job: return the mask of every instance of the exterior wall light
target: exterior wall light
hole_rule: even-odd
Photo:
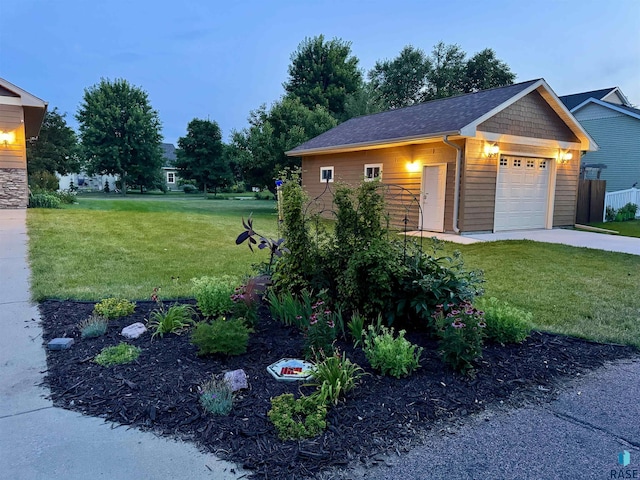
[[[412,172],[412,173],[419,172],[421,167],[421,163],[415,160],[412,161],[408,162],[407,161],[406,169],[407,167],[407,171]]]
[[[494,158],[498,156],[499,152],[499,147],[497,143],[485,143],[484,150],[485,156],[489,158]]]
[[[569,161],[573,158],[573,154],[571,152],[567,151],[560,151],[559,155],[558,156],[558,163],[564,164],[569,163]]]
[[[0,131],[0,144],[4,144],[4,146],[8,146],[9,144],[13,144],[15,141],[15,133],[11,132]]]

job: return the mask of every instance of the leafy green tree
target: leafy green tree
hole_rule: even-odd
[[[61,114],[57,107],[52,110],[46,112],[40,132],[37,140],[28,142],[26,151],[28,169],[30,173],[41,172],[45,171],[53,174],[57,172],[62,175],[80,171],[80,165],[77,148],[77,138],[74,130],[67,125],[65,118],[66,114]]]
[[[441,42],[435,45],[429,58],[433,66],[427,74],[428,88],[424,99],[429,100],[454,96],[464,92],[465,69],[466,66],[465,61],[466,53],[457,45],[447,45]]]
[[[220,128],[216,121],[204,120],[195,118],[188,124],[186,136],[178,139],[177,159],[175,165],[180,172],[180,176],[185,179],[195,180],[198,187],[202,189],[206,198],[208,188],[213,188],[215,196],[219,188],[226,186],[233,181],[233,175],[227,158],[224,154],[224,147]]]
[[[127,185],[137,185],[143,190],[158,184],[159,174],[163,161],[160,145],[161,139],[161,125],[157,111],[152,109],[146,92],[140,88],[133,86],[123,79],[112,81],[102,78],[99,83],[85,90],[83,100],[76,114],[79,126],[82,149],[87,162],[87,173],[119,175],[121,181],[122,193],[126,194]]]
[[[250,186],[266,187],[274,191],[274,180],[279,172],[285,168],[299,166],[299,160],[286,156],[285,152],[333,127],[338,123],[324,107],[318,107],[311,110],[301,103],[299,98],[286,97],[274,104],[268,112],[264,105],[250,114],[248,128],[241,131],[234,131],[232,135],[231,151],[230,155],[239,166],[244,180]]]
[[[427,88],[428,76],[431,70],[431,62],[422,50],[409,46],[405,46],[397,57],[392,60],[378,61],[370,71],[368,75],[373,91],[383,106],[387,109],[406,107],[423,101]]]
[[[354,117],[378,113],[387,109],[388,108],[375,92],[371,82],[364,82],[362,86],[357,91],[347,95],[345,102],[345,109],[343,117],[340,120],[344,121]]]
[[[318,105],[328,110],[334,117],[340,118],[344,116],[345,102],[348,95],[357,91],[362,82],[362,74],[358,68],[359,59],[351,54],[351,43],[337,38],[327,41],[322,34],[312,38],[305,38],[291,56],[291,64],[288,70],[289,78],[283,85],[287,93],[300,99],[302,104],[312,110]]]
[[[481,90],[513,84],[515,78],[515,74],[511,72],[510,67],[504,62],[498,59],[493,49],[488,48],[477,53],[466,62],[466,74],[463,88],[465,92],[475,92]]]

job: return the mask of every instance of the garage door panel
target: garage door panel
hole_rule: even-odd
[[[496,197],[494,224],[494,231],[507,230],[545,228],[546,218],[548,196],[549,170],[548,160],[543,159],[512,156],[501,156],[499,163],[499,168],[496,186]]]

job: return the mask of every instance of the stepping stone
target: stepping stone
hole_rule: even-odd
[[[130,325],[122,329],[121,335],[129,339],[135,339],[139,337],[147,331],[147,329],[144,324],[140,322],[135,323]]]
[[[55,338],[48,343],[48,348],[51,350],[64,350],[68,349],[72,346],[74,342],[74,338]]]
[[[243,389],[249,388],[248,387],[247,375],[243,369],[239,369],[231,371],[224,373],[224,379],[229,385],[233,393],[234,392]]]

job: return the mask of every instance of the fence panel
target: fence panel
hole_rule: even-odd
[[[607,207],[611,207],[617,210],[629,203],[632,203],[640,206],[640,189],[634,188],[613,192],[608,192],[605,196],[605,204],[603,212],[603,221],[605,220],[606,210]],[[640,218],[640,207],[636,214],[636,218]]]
[[[581,224],[586,224],[600,221],[604,209],[606,185],[606,181],[602,180],[589,180],[579,179],[576,214],[576,223]]]

